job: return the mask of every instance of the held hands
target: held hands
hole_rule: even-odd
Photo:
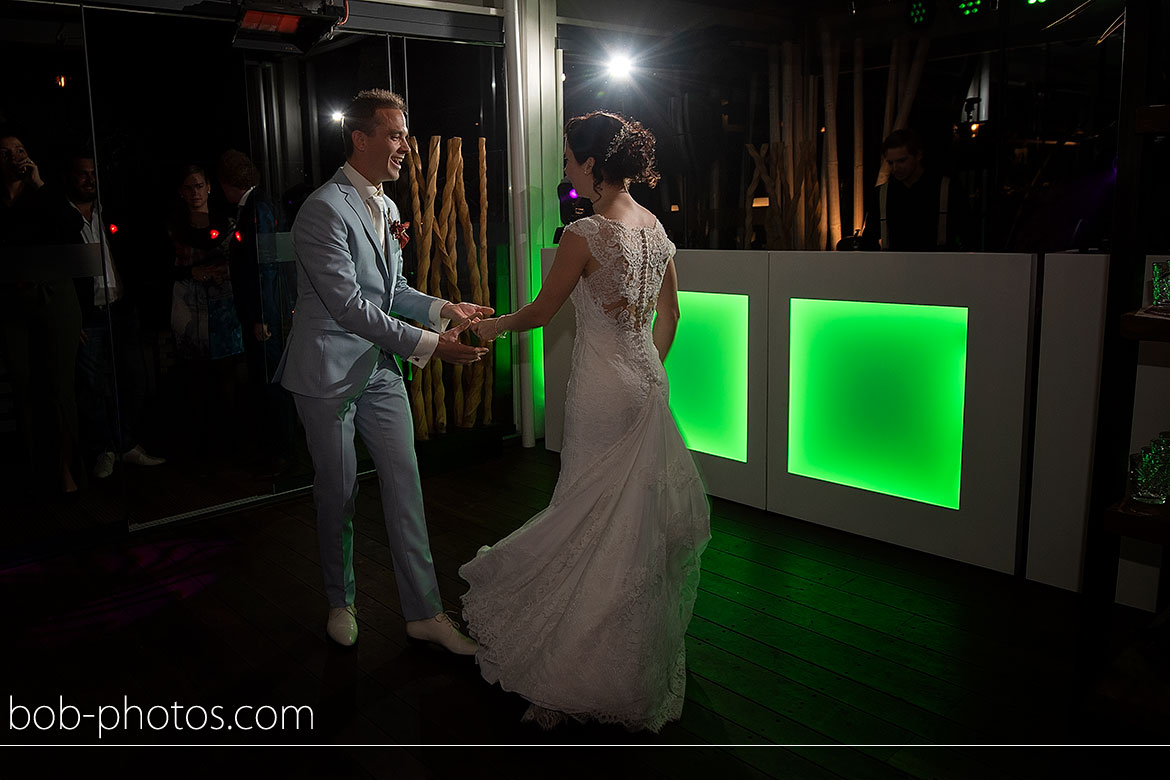
[[[459,337],[475,320],[466,317],[460,324],[440,334],[438,338],[438,343],[434,352],[434,356],[446,362],[468,364],[476,362],[489,351],[486,347],[475,347],[460,342]],[[474,308],[492,310],[485,307],[476,307],[472,304],[449,304],[443,308],[445,318],[448,306],[469,306]]]
[[[501,336],[501,334],[506,334],[506,330],[502,322],[503,316],[500,317],[490,318],[477,321],[472,326],[472,331],[480,341],[486,343],[492,341]]]
[[[440,317],[451,320],[453,324],[460,325],[489,316],[495,312],[493,308],[472,303],[454,303],[448,302],[441,308]]]

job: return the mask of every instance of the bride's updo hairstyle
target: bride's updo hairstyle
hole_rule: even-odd
[[[654,135],[639,122],[612,113],[597,111],[568,120],[565,131],[566,141],[576,160],[581,163],[591,157],[595,160],[592,174],[596,185],[603,182],[620,183],[627,179],[634,183],[645,183],[654,188],[661,176],[656,169]]]

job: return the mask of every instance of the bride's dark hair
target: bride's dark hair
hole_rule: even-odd
[[[654,135],[639,122],[608,112],[596,111],[569,120],[566,125],[565,134],[566,141],[576,160],[581,163],[591,157],[595,160],[592,175],[597,185],[605,181],[621,182],[627,179],[634,183],[644,182],[653,188],[661,177],[656,169]]]

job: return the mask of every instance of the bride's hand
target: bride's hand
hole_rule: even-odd
[[[503,328],[501,323],[502,317],[494,317],[480,320],[471,324],[471,330],[481,342],[489,342],[494,340],[502,334]]]

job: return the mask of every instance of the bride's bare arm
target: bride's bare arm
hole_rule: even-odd
[[[502,331],[523,331],[545,326],[561,307],[572,291],[591,256],[586,239],[567,230],[563,235],[557,249],[553,265],[544,281],[536,299],[513,313],[480,321],[472,326],[473,332],[483,340],[495,339]]]
[[[652,332],[653,342],[659,354],[660,358],[664,363],[675,336],[680,316],[678,297],[677,279],[674,261],[672,256],[667,264],[656,306],[657,317],[654,322]]]

